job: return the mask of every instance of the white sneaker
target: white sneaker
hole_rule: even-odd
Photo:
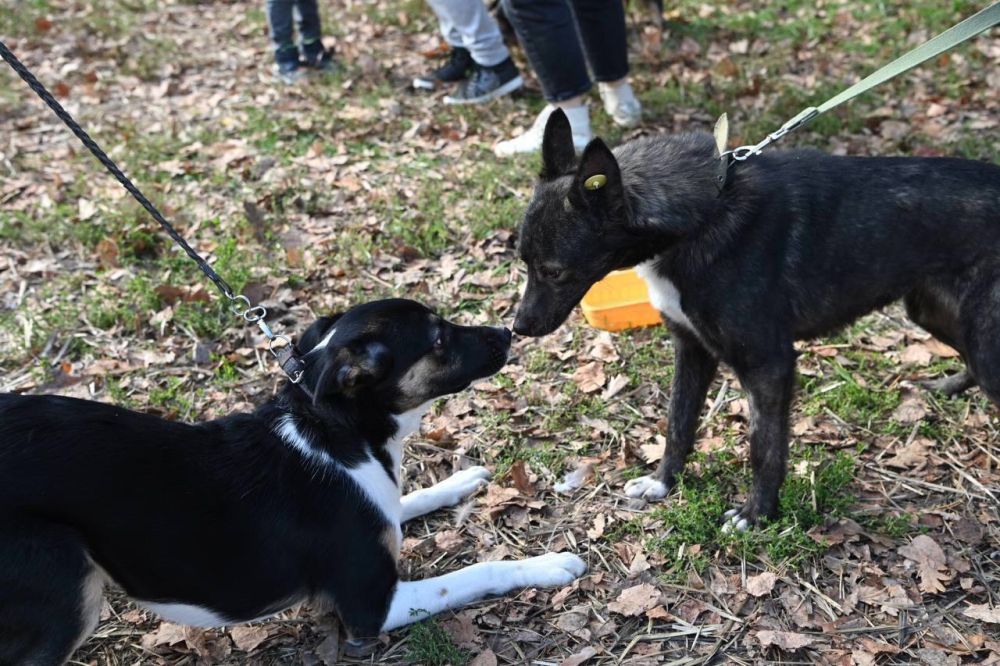
[[[622,127],[629,128],[638,125],[641,119],[641,105],[635,96],[631,86],[628,82],[615,86],[601,82],[598,86],[600,95],[604,103],[605,110],[616,124]]]
[[[494,148],[495,154],[499,157],[507,157],[519,154],[535,153],[540,151],[542,144],[545,126],[550,115],[557,107],[549,104],[540,113],[527,131],[511,139],[499,142]],[[586,105],[563,109],[570,123],[574,146],[577,151],[582,151],[592,138],[588,109]]]

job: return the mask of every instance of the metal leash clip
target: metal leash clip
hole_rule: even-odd
[[[231,309],[236,315],[240,316],[248,323],[256,323],[261,331],[268,341],[268,350],[277,360],[282,370],[293,384],[299,384],[304,375],[305,365],[295,352],[294,346],[288,336],[275,334],[266,321],[267,311],[265,307],[261,305],[252,306],[248,298],[242,295],[229,295],[231,303],[235,304]],[[275,347],[276,341],[281,341],[282,345]]]
[[[764,148],[805,124],[820,113],[817,107],[808,107],[783,125],[777,130],[767,136],[764,140],[757,144],[738,147],[723,154],[729,156],[736,161],[744,161],[753,156],[759,155]]]

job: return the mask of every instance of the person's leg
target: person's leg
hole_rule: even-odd
[[[302,55],[307,65],[320,69],[328,69],[332,63],[332,56],[325,48],[322,42],[322,32],[318,5],[316,0],[296,0],[296,7],[298,15],[298,30]]]
[[[641,107],[629,83],[625,16],[623,3],[609,0],[572,0],[581,39],[586,57],[598,86],[606,111],[618,125],[629,127],[637,124],[641,117]]]
[[[626,77],[629,71],[627,53],[626,31],[624,3],[614,0],[572,0],[572,9],[576,19],[584,54],[596,81],[601,82],[617,81]]]
[[[444,100],[447,104],[469,104],[482,103],[514,91],[523,85],[523,81],[504,43],[500,30],[481,0],[427,0],[429,4],[439,19],[443,33],[453,48],[451,61],[444,67],[432,73],[431,78],[445,82],[456,79],[452,64],[460,52],[456,42],[456,34],[463,50],[471,60],[458,78],[464,78],[465,72],[471,70],[467,80],[461,82]],[[414,87],[432,89],[437,86],[433,80],[427,86],[424,79],[414,79]]]
[[[542,86],[544,96],[549,102],[526,132],[496,145],[495,152],[500,157],[540,151],[545,125],[551,112],[557,107],[562,108],[569,119],[576,148],[580,151],[592,138],[588,110],[584,102],[584,96],[592,86],[572,12],[566,0],[502,0],[504,10]]]
[[[464,80],[473,64],[472,56],[465,45],[462,33],[457,29],[460,18],[460,8],[456,9],[458,5],[468,4],[468,0],[428,0],[428,4],[438,19],[441,33],[451,49],[446,62],[423,75],[414,77],[412,84],[413,89],[433,91],[443,85],[455,83]]]
[[[509,58],[509,52],[504,44],[499,28],[487,10],[482,0],[426,0],[438,18],[445,39],[452,47],[461,46],[468,50],[476,63],[485,67],[491,67],[499,64]]]
[[[293,16],[294,0],[267,0],[266,6],[269,28],[279,74],[284,79],[291,79],[298,67],[299,53],[294,41],[293,22]]]
[[[589,91],[592,85],[572,12],[566,0],[502,0],[505,13],[513,26],[526,55],[542,86],[545,98],[551,103],[559,103],[582,95]]]

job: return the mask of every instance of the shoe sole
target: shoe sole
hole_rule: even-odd
[[[523,83],[523,78],[519,75],[506,83],[484,95],[478,97],[465,99],[448,96],[444,98],[444,103],[452,105],[473,104],[480,104],[510,93],[522,87]]]

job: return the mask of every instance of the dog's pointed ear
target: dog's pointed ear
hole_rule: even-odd
[[[316,345],[330,333],[333,326],[343,313],[338,313],[330,316],[321,316],[301,335],[295,345],[296,349],[300,355],[307,353],[316,347]]]
[[[362,389],[376,384],[387,376],[392,367],[393,361],[389,348],[377,341],[352,343],[336,349],[330,349],[329,353],[316,361],[317,367],[313,387],[314,401],[333,394],[351,396]]]
[[[574,185],[571,191],[572,201],[575,205],[595,206],[593,205],[617,206],[624,201],[624,193],[620,170],[616,157],[601,138],[594,138],[584,149],[576,175]]]
[[[561,108],[556,108],[549,116],[544,130],[542,146],[542,170],[540,174],[541,181],[551,180],[571,172],[576,164],[576,154],[573,142],[572,131],[568,118]]]

